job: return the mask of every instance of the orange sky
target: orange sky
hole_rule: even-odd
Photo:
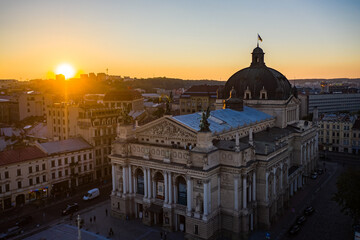
[[[209,0],[205,6],[201,2],[188,1],[172,3],[155,0],[151,4],[146,1],[110,1],[105,4],[95,1],[86,1],[86,9],[82,3],[65,0],[60,2],[51,2],[43,0],[33,1],[0,1],[0,79],[12,78],[20,80],[39,78],[46,78],[62,63],[70,63],[78,72],[105,72],[109,68],[109,74],[136,77],[153,77],[162,76],[189,79],[205,79],[226,80],[235,72],[250,65],[252,51],[256,44],[257,32],[263,39],[261,46],[265,53],[265,64],[283,73],[288,79],[313,78],[360,78],[360,5],[359,1],[345,0],[341,4],[334,1],[289,1],[281,0],[273,1],[255,0],[250,3],[240,3],[236,1],[221,2]]]

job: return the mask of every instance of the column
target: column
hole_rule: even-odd
[[[269,197],[268,194],[269,196],[268,191],[268,180],[269,172],[266,172],[266,189],[265,187],[266,201],[270,200],[269,199]]]
[[[211,186],[211,180],[210,178],[208,185],[208,194],[209,198],[208,205],[208,211],[210,215],[211,211],[212,207],[211,208],[212,201]]]
[[[131,166],[128,167],[129,177],[129,193],[131,194],[133,192],[132,183],[132,177]]]
[[[168,185],[169,191],[169,195],[168,193],[169,197],[169,204],[172,204],[172,185],[171,172],[169,172],[168,175],[168,183],[169,187]]]
[[[136,195],[137,192],[136,179],[134,175],[132,180],[133,184],[133,191]]]
[[[151,171],[149,167],[147,170],[147,179],[148,183],[147,185],[148,189],[147,193],[148,193],[147,195],[149,196],[147,196],[150,200],[152,197],[152,189],[151,191],[152,186],[151,175]]]
[[[252,200],[252,184],[253,183],[249,184],[249,188],[248,195],[249,202],[253,201]]]
[[[177,186],[178,185],[174,184],[173,189],[173,198],[174,196],[173,200],[174,198],[174,203],[177,204],[177,197],[178,191]]]
[[[112,164],[112,190],[113,194],[115,193],[116,189],[116,183],[115,178],[116,180],[115,171],[115,164]]]
[[[218,204],[217,204],[219,208],[221,205],[221,187],[220,189],[221,185],[221,180],[220,173],[217,178],[218,194]]]
[[[238,211],[239,207],[238,205],[239,201],[238,194],[238,176],[235,176],[234,179],[234,207],[235,211]]]
[[[253,201],[256,201],[256,174],[254,170],[253,174],[253,178],[252,185],[253,183],[252,192],[253,196],[252,197]]]
[[[304,148],[304,161],[306,165],[307,159],[307,146],[305,143]]]
[[[243,208],[245,208],[246,210],[247,206],[247,179],[245,174],[243,177]]]
[[[283,187],[283,163],[281,163],[280,166],[280,172],[281,170],[280,175],[280,187],[282,191]]]
[[[191,177],[189,176],[187,176],[187,210],[188,214],[192,212],[192,184]]]
[[[299,184],[299,188],[302,188],[302,172],[299,177],[298,184]]]
[[[167,204],[168,202],[168,178],[167,180],[168,176],[167,172],[164,172],[164,186],[165,184],[164,191],[165,197],[164,204]]]
[[[290,187],[290,196],[293,196],[293,182],[291,182]]]
[[[206,181],[208,180],[204,181],[203,186],[203,193],[204,197],[203,202],[204,216],[205,218],[208,214],[208,181]]]
[[[127,188],[126,183],[127,185],[126,176],[126,168],[127,170],[126,166],[123,166],[123,193],[126,194],[127,190]]]
[[[297,178],[294,178],[294,192],[297,192]]]
[[[302,166],[303,163],[303,146],[301,143],[300,157],[300,162]]]
[[[276,196],[276,168],[274,168],[273,171],[274,176],[273,183],[273,192],[275,198]]]
[[[147,169],[145,168],[143,172],[144,172],[144,198],[147,198],[148,182],[147,177]]]

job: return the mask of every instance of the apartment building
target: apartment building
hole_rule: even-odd
[[[354,147],[356,150],[358,142],[356,138],[354,138],[354,141],[357,141],[355,145],[353,140],[354,133],[357,138],[358,137],[357,128],[353,129],[356,117],[349,114],[324,114],[320,119],[318,124],[319,130],[319,150],[338,152],[352,153]]]
[[[217,95],[217,91],[219,87],[218,85],[197,85],[191,87],[180,96],[180,114],[182,115],[206,110],[209,106],[211,110],[215,110],[215,106],[214,105],[216,101]]]
[[[111,152],[111,142],[115,139],[117,123],[119,122],[120,113],[120,109],[104,107],[102,104],[92,104],[73,105],[65,103],[56,103],[48,106],[47,123],[48,133],[50,139],[58,140],[62,140],[74,137],[80,136],[93,146],[95,155],[94,159],[95,179],[107,178],[111,178],[111,169],[107,155]]]
[[[61,192],[65,192],[71,188],[75,188],[80,185],[89,182],[94,174],[93,161],[93,147],[81,138],[79,138],[60,141],[37,144],[34,146],[30,146],[17,149],[0,152],[0,211],[16,206],[28,203],[37,199],[47,198],[51,195],[55,196]]]

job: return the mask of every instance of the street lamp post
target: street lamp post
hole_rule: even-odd
[[[81,219],[79,214],[77,218],[78,230],[78,240],[81,240],[81,227],[80,229],[81,223]]]

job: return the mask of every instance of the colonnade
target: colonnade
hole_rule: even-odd
[[[240,182],[242,185],[242,208],[245,209],[248,207],[247,203],[254,201],[256,201],[256,174],[254,170],[253,172],[246,174],[240,175],[235,175],[234,178],[234,210],[239,212],[239,179],[242,180],[242,183]],[[252,179],[248,184],[248,178],[252,178]]]

